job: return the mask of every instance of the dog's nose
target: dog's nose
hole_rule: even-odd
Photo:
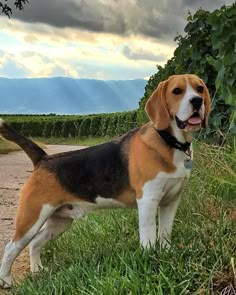
[[[194,97],[190,99],[190,103],[192,104],[194,110],[199,110],[201,108],[203,100],[201,97],[197,96]]]

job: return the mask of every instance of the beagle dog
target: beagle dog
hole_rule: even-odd
[[[34,164],[33,172],[21,190],[14,237],[6,246],[0,270],[0,286],[7,289],[11,284],[11,270],[13,262],[22,250],[29,244],[31,272],[37,272],[42,266],[40,255],[41,249],[49,240],[54,239],[68,229],[74,219],[80,218],[93,210],[118,207],[138,207],[140,243],[145,249],[156,245],[156,213],[159,206],[159,220],[158,237],[160,245],[164,247],[169,245],[170,238],[173,222],[183,189],[190,175],[192,164],[192,142],[193,131],[197,131],[202,127],[206,127],[210,110],[210,99],[207,87],[200,78],[192,74],[170,76],[168,80],[160,83],[147,102],[145,109],[151,121],[146,124],[125,134],[118,139],[102,144],[80,150],[50,155],[30,140],[17,133],[4,121],[0,120],[0,135],[7,140],[17,143],[26,153]]]

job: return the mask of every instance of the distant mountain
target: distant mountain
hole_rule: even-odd
[[[146,81],[141,79],[129,80],[111,80],[107,81],[103,80],[85,79],[76,79],[59,77],[60,78],[14,79],[0,78],[0,113],[31,114],[49,113],[64,114],[79,114],[102,113],[133,110],[138,107],[139,100],[143,95]]]

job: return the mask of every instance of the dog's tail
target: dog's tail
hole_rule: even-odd
[[[29,157],[34,165],[35,166],[42,158],[42,157],[46,155],[46,152],[42,149],[39,146],[29,139],[19,134],[0,118],[0,137],[13,142],[20,146],[25,152]]]

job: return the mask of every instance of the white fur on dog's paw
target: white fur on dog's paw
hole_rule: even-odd
[[[31,265],[30,268],[32,273],[36,273],[36,274],[40,272],[40,271],[44,269],[42,265],[41,263],[41,265],[35,264],[33,265]]]
[[[0,288],[2,288],[6,289],[11,287],[11,277],[5,277],[7,278],[2,279],[4,278],[0,278]]]

